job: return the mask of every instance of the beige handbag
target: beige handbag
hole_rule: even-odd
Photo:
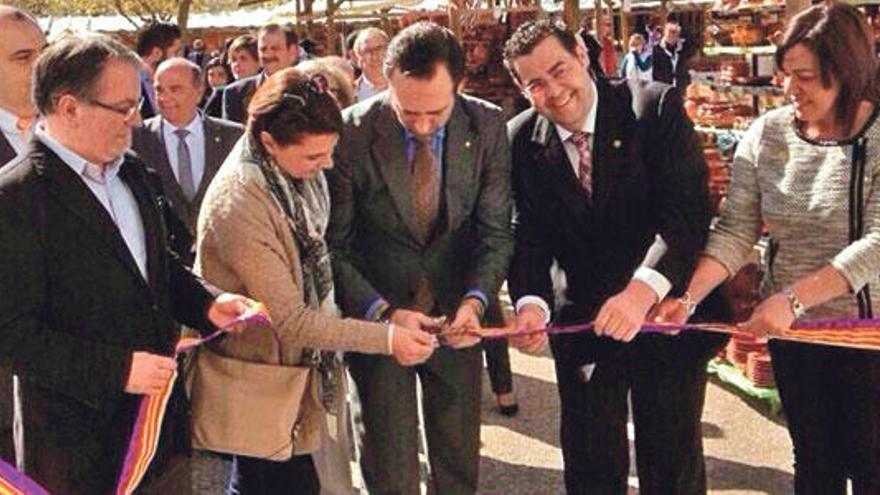
[[[320,440],[319,422],[324,415],[317,396],[317,380],[312,377],[314,368],[254,362],[224,356],[206,347],[198,349],[192,372],[190,394],[193,416],[193,448],[277,461],[289,460],[294,453],[317,451]],[[278,360],[280,364],[280,348],[276,348]]]

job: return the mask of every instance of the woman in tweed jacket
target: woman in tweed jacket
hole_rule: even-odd
[[[332,152],[343,126],[337,103],[326,90],[326,80],[319,76],[310,79],[297,69],[286,69],[270,77],[251,99],[246,133],[234,148],[208,188],[198,223],[197,270],[218,287],[233,287],[263,301],[271,315],[281,345],[282,365],[308,366],[315,362],[315,376],[323,385],[321,398],[326,408],[341,398],[338,363],[329,351],[356,351],[364,353],[392,354],[404,366],[426,361],[436,345],[435,337],[421,331],[337,317],[329,255],[323,236],[329,219],[329,196],[322,170],[332,166]],[[283,463],[239,456],[240,488],[242,495],[286,493],[316,494],[319,486],[310,454],[303,454]],[[243,338],[225,338],[216,351],[247,361],[273,363],[269,350]]]
[[[737,148],[728,200],[689,286],[687,298],[664,301],[658,311],[660,320],[685,321],[692,302],[702,300],[713,288],[739,271],[765,223],[774,242],[763,286],[766,297],[741,329],[763,337],[784,332],[797,320],[836,317],[871,318],[880,305],[880,124],[877,120],[878,86],[873,37],[864,19],[854,7],[834,3],[814,6],[791,20],[775,57],[785,76],[785,91],[793,103],[763,115],[753,124]],[[854,494],[880,494],[880,353],[771,340],[772,360],[794,447],[796,494],[846,494],[846,478],[852,478]]]

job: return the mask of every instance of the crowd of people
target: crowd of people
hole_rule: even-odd
[[[565,491],[570,494],[625,494],[630,463],[626,423],[631,409],[641,494],[706,494],[707,486],[700,420],[706,393],[706,365],[727,339],[709,332],[639,333],[645,322],[683,323],[706,312],[713,289],[736,275],[764,227],[776,244],[762,287],[763,300],[740,329],[762,338],[778,336],[797,321],[828,317],[869,318],[880,287],[880,100],[873,37],[857,8],[825,2],[791,18],[775,53],[790,103],[758,118],[737,148],[728,201],[712,223],[702,144],[683,108],[681,93],[688,83],[676,22],[667,22],[659,42],[635,33],[620,68],[602,48],[607,35],[579,36],[552,19],[520,24],[503,47],[503,62],[530,108],[506,122],[499,107],[462,92],[466,54],[452,30],[420,21],[391,36],[374,27],[351,36],[353,58],[306,56],[293,28],[271,24],[233,40],[215,57],[197,39],[183,57],[180,28],[170,23],[152,23],[140,32],[134,50],[103,34],[70,34],[48,44],[35,19],[20,9],[0,5],[0,354],[0,456],[56,495],[115,493],[142,397],[160,394],[173,383],[154,456],[136,494],[354,494],[351,460],[358,461],[366,491],[375,495],[417,495],[423,482],[436,495],[472,495],[478,492],[483,352],[501,414],[516,414],[506,341],[527,353],[553,352],[559,390]],[[770,349],[794,447],[796,494],[844,495],[848,478],[856,495],[880,494],[880,354],[773,340]],[[485,338],[484,328],[505,326],[497,295],[506,279],[515,309],[506,340]],[[210,335],[221,328],[229,331],[181,358],[174,351],[181,337]],[[544,327],[593,322],[591,332],[549,334]],[[234,323],[261,307],[270,325]],[[419,459],[424,447],[429,467],[427,480]]]

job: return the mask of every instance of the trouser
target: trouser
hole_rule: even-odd
[[[16,462],[15,452],[13,438],[13,410],[14,399],[11,366],[7,363],[0,363],[0,458],[14,466]]]
[[[506,339],[488,339],[481,342],[485,356],[489,378],[492,391],[495,395],[507,394],[513,392],[513,386],[508,343]]]
[[[799,495],[842,495],[846,493],[846,479],[852,479],[853,495],[880,495],[880,353],[789,342],[771,341],[770,348],[775,378],[787,418],[790,435],[793,443],[795,466],[795,492]]]
[[[551,346],[555,360],[562,412],[560,433],[565,469],[565,486],[569,495],[626,494],[629,468],[629,448],[627,436],[628,395],[632,404],[637,468],[640,494],[689,495],[707,493],[702,445],[701,418],[705,396],[707,363],[728,340],[724,335],[685,331],[677,336],[642,334],[629,343],[622,343],[588,333],[551,336]]]
[[[478,480],[482,357],[479,345],[465,349],[457,350],[445,347],[438,348],[427,362],[414,367],[401,367],[392,357],[349,353],[350,371],[356,383],[362,407],[362,415],[365,428],[361,465],[367,489],[371,495],[420,495],[418,414],[416,392],[417,375],[423,390],[422,412],[424,419],[431,475],[427,493],[441,495],[471,495],[476,493]]]
[[[318,495],[320,491],[320,485],[313,461],[312,456],[308,455],[293,456],[290,460],[281,462],[240,456],[237,457],[239,476],[239,491],[241,495]]]

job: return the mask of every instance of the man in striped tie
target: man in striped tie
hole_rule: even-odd
[[[701,147],[675,88],[658,83],[634,86],[591,77],[586,50],[564,26],[547,20],[522,24],[505,46],[505,61],[518,87],[533,107],[508,122],[513,158],[514,196],[516,200],[516,248],[508,283],[517,309],[516,330],[540,329],[553,319],[556,325],[595,322],[594,332],[550,336],[562,406],[561,436],[567,494],[626,494],[629,465],[627,433],[628,397],[631,393],[640,490],[644,493],[702,494],[706,491],[700,427],[707,362],[724,339],[713,335],[638,335],[639,329],[649,310],[669,293],[680,297],[707,235],[709,216],[705,165]],[[556,305],[550,272],[554,259],[565,276],[565,287],[555,286],[561,300]],[[524,350],[538,351],[547,339],[542,335],[513,340]],[[647,254],[657,238],[659,260],[647,261]]]

